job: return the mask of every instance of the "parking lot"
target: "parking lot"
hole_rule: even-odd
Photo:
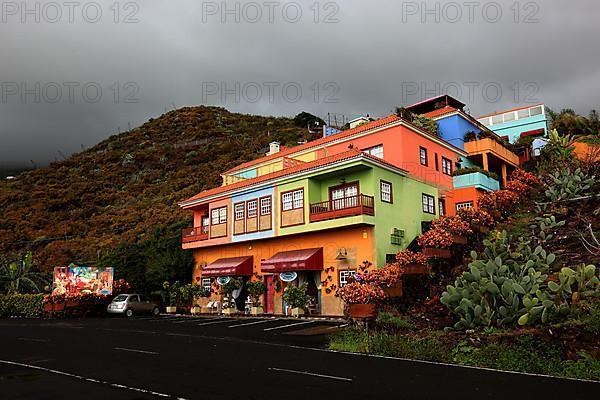
[[[289,399],[361,399],[384,398],[421,399],[444,397],[449,393],[460,393],[463,399],[503,399],[515,391],[524,397],[543,396],[581,398],[597,393],[598,384],[456,367],[446,365],[332,352],[325,349],[328,334],[344,328],[344,321],[305,319],[199,316],[165,316],[154,317],[113,318],[54,320],[0,320],[0,397],[4,400],[53,399],[154,399],[159,398],[194,399],[279,399],[283,396]]]

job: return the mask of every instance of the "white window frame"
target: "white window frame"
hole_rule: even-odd
[[[247,218],[253,218],[257,217],[258,213],[258,200],[251,200],[247,202]]]
[[[428,160],[429,162],[428,154],[428,150],[425,148],[421,146],[419,148],[419,152],[420,164],[423,166],[427,166],[429,165]]]
[[[211,210],[211,225],[218,225],[219,223],[219,209],[217,208]]]
[[[304,191],[302,188],[301,190],[297,190],[293,192],[293,209],[299,209],[303,208],[304,204]]]
[[[219,211],[219,224],[223,224],[227,223],[227,207],[222,207],[218,209]]]
[[[348,279],[356,275],[356,271],[354,270],[340,270],[339,273],[339,288],[341,288],[348,284]]]
[[[365,153],[371,155],[378,158],[383,159],[384,157],[384,149],[383,144],[379,144],[381,145],[373,146],[362,151]]]
[[[201,282],[201,286],[204,290],[209,291],[211,291],[212,282],[211,278],[202,278]]]
[[[293,192],[286,192],[288,193],[283,193],[282,198],[282,210],[285,211],[289,211],[293,209]]]
[[[381,201],[384,202],[388,203],[392,203],[393,196],[392,195],[392,184],[389,182],[381,180],[380,183]]]
[[[422,195],[422,210],[423,212],[428,214],[435,215],[435,197],[424,193]]]
[[[269,197],[265,197],[260,199],[260,215],[263,216],[271,215],[272,211],[272,198],[270,195]]]
[[[236,203],[234,206],[234,215],[235,221],[245,220],[245,203],[241,202],[243,203]]]
[[[452,161],[444,157],[442,157],[442,172],[446,175],[451,176],[452,174]]]
[[[459,211],[463,209],[472,209],[474,205],[473,201],[470,201],[466,202],[456,203],[456,211]]]

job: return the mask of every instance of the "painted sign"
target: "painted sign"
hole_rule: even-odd
[[[217,277],[217,283],[222,286],[225,285],[230,282],[231,278],[229,277]]]
[[[295,280],[298,276],[297,272],[283,272],[279,274],[281,281],[286,282],[291,282]]]
[[[54,269],[53,286],[53,295],[74,294],[87,294],[108,295],[112,294],[113,287],[114,269],[111,267],[103,268],[95,267],[77,266],[72,264],[68,267],[58,267]]]

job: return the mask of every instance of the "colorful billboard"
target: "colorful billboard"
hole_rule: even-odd
[[[76,266],[72,264],[68,267],[58,267],[54,269],[53,288],[53,295],[74,294],[83,294],[90,293],[100,295],[112,295],[114,271],[112,267],[105,268],[97,267]]]

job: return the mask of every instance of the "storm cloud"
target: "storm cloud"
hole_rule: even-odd
[[[513,2],[406,2],[387,0],[360,0],[276,2],[204,2],[196,0],[139,0],[135,1],[63,2],[1,2],[0,37],[0,77],[2,93],[0,108],[0,162],[48,162],[90,146],[115,133],[129,129],[174,108],[202,104],[223,106],[234,112],[292,116],[304,110],[326,118],[328,113],[342,119],[360,114],[387,115],[395,106],[413,103],[444,91],[461,98],[471,114],[478,115],[529,103],[543,102],[555,110],[570,106],[583,114],[597,107],[600,82],[600,53],[598,49],[600,2],[593,0],[553,0]]]

